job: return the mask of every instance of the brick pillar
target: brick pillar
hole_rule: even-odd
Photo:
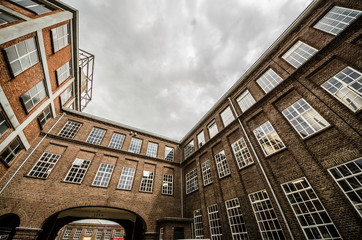
[[[16,232],[13,238],[13,240],[36,240],[36,239],[38,235],[42,230],[43,229],[35,228],[17,227],[16,230]]]

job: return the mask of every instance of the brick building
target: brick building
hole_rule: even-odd
[[[362,95],[361,90],[362,68],[361,1],[343,0],[328,1],[316,0],[305,10],[256,62],[180,141],[76,111],[81,109],[75,99],[73,110],[61,106],[58,99],[54,101],[54,114],[42,128],[35,124],[29,126],[27,131],[16,131],[18,138],[34,139],[8,164],[3,166],[0,199],[0,224],[3,234],[9,234],[14,239],[53,239],[65,224],[84,218],[109,219],[125,227],[126,239],[160,239],[207,238],[215,240],[226,239],[359,239],[361,235],[362,200],[361,117]],[[4,92],[16,89],[16,83],[27,76],[38,74],[39,63],[13,79],[2,72],[9,68],[3,51],[1,85]],[[19,101],[19,92],[16,99],[11,94],[0,97],[3,109],[10,104],[14,115],[21,121],[27,116]],[[13,126],[3,133],[2,140],[13,134],[15,127],[7,110],[3,110],[5,125]],[[60,8],[44,14],[43,18],[65,12],[77,13],[55,1],[48,1]],[[10,36],[1,46],[3,50],[20,40]],[[11,9],[10,1],[0,1],[1,11]],[[10,34],[10,27],[19,23],[15,21],[0,28]],[[50,30],[54,24],[41,28]]]

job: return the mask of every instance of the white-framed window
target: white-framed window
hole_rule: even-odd
[[[187,159],[194,151],[194,140],[192,140],[184,147],[184,151],[185,159]]]
[[[94,186],[107,187],[109,183],[114,167],[115,166],[111,164],[101,163],[96,175],[92,184]]]
[[[93,229],[87,229],[85,233],[85,235],[92,235],[93,231]]]
[[[222,150],[222,151],[215,155],[215,160],[219,177],[220,178],[222,178],[226,176],[230,175],[230,169],[228,163],[226,159],[226,156],[224,150]]]
[[[23,105],[28,113],[29,112],[40,102],[40,101],[44,99],[47,95],[45,88],[44,82],[42,80],[28,91],[21,96],[21,98]]]
[[[117,189],[131,190],[132,188],[133,181],[135,173],[135,168],[123,167],[123,168],[118,185]]]
[[[309,136],[329,126],[329,123],[302,98],[294,103],[289,107],[282,112],[283,114],[292,125],[302,138]]]
[[[277,74],[275,72],[273,69],[269,68],[261,77],[256,80],[256,81],[261,88],[262,88],[265,93],[267,93],[269,92],[279,84],[279,83],[284,80]]]
[[[51,12],[52,10],[50,7],[40,3],[40,2],[32,0],[8,0],[23,7],[39,15],[40,14]]]
[[[192,193],[193,192],[197,190],[198,190],[198,181],[197,170],[196,168],[187,173],[185,178],[186,180],[186,194]]]
[[[68,121],[66,124],[58,134],[58,136],[60,136],[72,139],[78,131],[80,127],[83,124],[76,122],[72,121]]]
[[[101,240],[102,234],[103,234],[103,230],[98,229],[96,235],[96,240]]]
[[[362,108],[362,86],[361,82],[362,77],[362,73],[350,67],[346,67],[330,79],[321,85],[326,91],[336,98],[353,111],[356,112]]]
[[[73,85],[70,85],[60,96],[62,106],[63,106],[72,98],[73,94]]]
[[[106,130],[95,127],[92,130],[92,131],[88,137],[86,141],[87,142],[93,144],[99,145],[102,140],[104,135],[105,135]]]
[[[165,147],[165,160],[172,161],[173,163],[174,159],[174,148],[166,146]]]
[[[114,233],[114,237],[116,238],[120,238],[121,236],[121,230],[117,229],[116,229]]]
[[[208,213],[210,232],[211,240],[222,240],[222,233],[221,222],[217,204],[213,204],[215,205],[208,206]]]
[[[293,67],[298,68],[302,65],[314,55],[318,52],[318,50],[306,44],[301,41],[299,41],[293,45],[282,57],[285,60],[293,66]]]
[[[237,101],[239,106],[242,111],[243,112],[244,112],[254,104],[255,104],[256,101],[255,100],[248,90],[246,90],[235,100]]]
[[[235,118],[232,112],[230,107],[228,106],[220,115],[223,122],[224,126],[225,127],[231,123]]]
[[[125,135],[123,134],[117,133],[113,133],[112,139],[111,140],[109,144],[109,147],[112,148],[117,149],[121,149],[125,138]]]
[[[342,239],[327,212],[313,189],[305,177],[304,177],[285,183],[281,185],[285,194],[302,229],[307,239]]]
[[[17,137],[1,154],[0,157],[1,160],[8,165],[12,164],[11,163],[21,151],[23,148],[23,147],[21,143]]]
[[[61,156],[62,155],[45,152],[44,152],[28,174],[30,176],[38,178],[46,179],[50,174],[52,170]]]
[[[105,233],[104,240],[109,240],[111,238],[111,234],[112,230],[108,229],[107,229]]]
[[[152,157],[157,157],[158,145],[157,143],[149,142],[148,141],[147,152],[146,150],[146,155]]]
[[[162,227],[161,226],[159,236],[159,240],[163,240],[164,238],[164,228]]]
[[[152,192],[153,182],[154,174],[153,172],[144,170],[143,173],[140,186],[140,190],[138,191],[145,192]]]
[[[334,6],[318,23],[314,25],[314,28],[316,28],[323,31],[331,34],[336,35],[343,31],[346,28],[361,15],[362,12],[357,10],[339,7],[340,6]]]
[[[7,119],[6,116],[6,114],[2,108],[0,106],[0,136],[2,136],[9,128],[10,130],[10,124]]]
[[[243,169],[242,168],[252,164],[254,163],[253,159],[245,141],[243,137],[233,143],[231,144],[235,158],[239,169]]]
[[[212,177],[210,165],[210,161],[208,160],[207,160],[201,164],[202,173],[203,181],[203,185],[206,186],[212,183],[213,182]]]
[[[203,239],[204,237],[203,221],[202,216],[202,210],[200,209],[193,211],[194,222],[195,238],[198,239]]]
[[[69,61],[56,70],[56,73],[58,85],[61,85],[71,74],[71,68],[70,61]]]
[[[248,236],[245,223],[243,216],[241,212],[240,203],[238,198],[235,198],[224,202],[226,203],[225,204],[229,221],[229,225],[231,230],[233,240],[248,240]]]
[[[1,10],[0,11],[0,25],[5,24],[18,20],[19,19],[9,14],[8,13]]]
[[[38,117],[39,124],[40,124],[42,128],[52,117],[51,107],[49,104],[49,106],[45,108],[45,109]]]
[[[69,40],[69,24],[65,24],[65,25],[60,26],[51,30],[52,36],[53,46],[54,52],[56,52],[61,49],[68,45],[69,45],[70,41]]]
[[[204,131],[201,131],[197,136],[198,146],[199,148],[205,144],[205,138]]]
[[[74,234],[73,239],[79,239],[82,232],[82,229],[76,229],[75,233]]]
[[[90,164],[90,161],[76,158],[73,162],[71,168],[70,168],[68,173],[64,180],[65,182],[76,183],[80,184],[82,181],[85,175]]]
[[[34,65],[39,62],[39,58],[38,53],[36,42],[34,37],[29,39],[28,39],[18,43],[5,49],[6,55],[9,62],[12,73],[14,77],[18,75],[28,69]]]
[[[72,231],[72,228],[66,228],[64,234],[63,235],[63,239],[69,239],[70,235]]]
[[[162,190],[162,194],[167,195],[173,195],[173,175],[165,174],[163,176]]]
[[[127,151],[139,154],[141,149],[142,144],[142,140],[137,138],[134,138],[134,136],[131,140],[130,147],[129,145],[129,150]]]
[[[272,126],[269,121],[267,121],[253,131],[255,136],[263,151],[266,156],[267,156],[284,148],[286,147]]]
[[[209,134],[210,139],[214,137],[218,132],[218,128],[215,120],[213,120],[207,127]]]
[[[362,157],[357,159],[328,169],[329,172],[337,183],[361,217],[362,217],[362,194],[361,196],[362,188]]]
[[[265,189],[257,192],[249,194],[249,198],[253,209],[254,214],[256,218],[261,235],[263,240],[275,239],[276,240],[284,240],[285,237],[278,219],[268,195]]]

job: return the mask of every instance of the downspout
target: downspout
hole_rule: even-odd
[[[294,238],[291,230],[285,216],[280,204],[273,189],[267,176],[264,169],[256,152],[246,132],[246,131],[241,122],[231,99],[229,96],[228,99],[236,116],[238,121],[245,136],[246,137],[249,144],[259,165],[264,177],[276,203],[284,221],[287,228],[290,236],[292,240],[294,240]]]
[[[180,164],[181,180],[181,192],[180,190],[181,198],[181,218],[185,217],[184,216],[183,205],[184,200],[183,202],[183,176],[182,161],[182,152],[180,147],[179,145],[177,146],[180,152]]]
[[[63,117],[65,114],[64,112],[62,115],[54,124],[48,131],[40,141],[31,152],[26,158],[23,162],[17,169],[15,172],[10,178],[1,190],[0,192],[0,196],[6,188],[15,176],[20,170],[30,157],[33,153],[43,141],[48,135],[57,124]]]

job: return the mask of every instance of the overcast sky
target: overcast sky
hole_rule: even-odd
[[[85,112],[135,127],[180,140],[263,53],[309,4],[312,0],[137,0],[62,0],[66,3],[78,9],[80,16],[80,48],[95,55],[94,87],[92,100]]]

